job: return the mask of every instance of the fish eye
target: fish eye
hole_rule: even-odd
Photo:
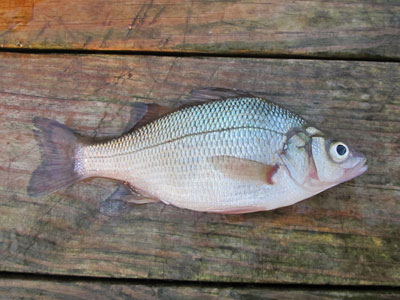
[[[341,156],[345,155],[347,151],[347,150],[346,146],[345,146],[341,144],[340,144],[336,146],[336,152]]]
[[[347,146],[344,143],[338,142],[334,143],[330,146],[330,154],[332,158],[335,162],[342,162],[347,158],[349,154],[349,150]]]

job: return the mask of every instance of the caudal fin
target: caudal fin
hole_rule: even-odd
[[[27,190],[29,196],[39,196],[47,194],[74,183],[84,178],[77,167],[75,156],[76,150],[80,143],[79,138],[71,129],[60,123],[46,118],[36,117],[33,121],[35,126],[34,133],[35,137],[40,148],[42,162],[40,166],[33,172]]]

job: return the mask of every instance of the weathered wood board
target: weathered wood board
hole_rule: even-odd
[[[221,1],[133,0],[114,1],[102,0],[3,0],[0,4],[0,47],[16,48],[118,50],[163,51],[182,51],[212,53],[233,53],[286,54],[319,56],[364,57],[383,57],[400,59],[400,2],[395,0],[372,1],[360,0],[349,1],[301,0],[288,1],[272,0]]]
[[[390,63],[266,59],[190,58],[102,55],[32,55],[0,53],[0,270],[4,271],[110,277],[211,281],[373,285],[400,285],[400,172],[400,64]],[[229,216],[193,212],[159,204],[132,206],[119,216],[111,217],[100,214],[99,205],[116,189],[117,183],[106,179],[94,179],[79,183],[47,197],[31,198],[26,195],[26,187],[31,173],[39,163],[40,157],[32,132],[32,117],[39,116],[53,118],[88,136],[110,137],[122,134],[131,120],[133,102],[138,101],[174,106],[187,102],[184,98],[192,88],[215,86],[264,92],[269,99],[298,113],[366,154],[369,162],[369,171],[362,176],[295,205],[269,212]]]
[[[45,300],[50,299],[54,300],[58,299],[63,300],[87,299],[106,300],[154,300],[158,299],[167,300],[184,300],[188,299],[211,300],[270,299],[287,300],[298,299],[321,300],[346,299],[379,300],[377,299],[396,300],[400,298],[400,292],[393,290],[374,290],[356,291],[345,289],[334,290],[330,289],[315,290],[303,288],[292,288],[294,287],[279,288],[263,287],[265,288],[247,287],[210,287],[187,285],[189,286],[179,286],[172,284],[156,284],[148,285],[129,283],[125,282],[119,283],[114,283],[103,280],[95,282],[85,281],[73,281],[12,279],[0,279],[0,299],[8,300],[13,299],[20,299]]]

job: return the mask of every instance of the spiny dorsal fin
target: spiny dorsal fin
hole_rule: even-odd
[[[222,100],[230,98],[251,97],[255,97],[255,95],[249,92],[240,90],[211,87],[209,88],[204,88],[196,89],[191,91],[189,96],[188,96],[187,100],[191,102],[204,102]]]
[[[159,118],[173,112],[183,108],[194,106],[213,101],[219,101],[230,98],[251,97],[262,97],[262,95],[256,92],[256,94],[241,90],[211,87],[207,88],[203,88],[192,90],[186,99],[184,104],[177,107],[170,107],[157,104],[147,104],[139,102],[132,104],[131,118],[124,130],[125,133],[130,132]]]

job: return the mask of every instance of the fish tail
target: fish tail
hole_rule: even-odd
[[[35,117],[33,121],[36,128],[34,131],[35,138],[40,148],[41,156],[41,165],[33,172],[27,190],[29,196],[41,196],[52,192],[72,184],[84,178],[84,173],[79,169],[80,164],[76,157],[76,153],[82,144],[82,140],[73,130],[62,124],[56,121],[45,118]]]

